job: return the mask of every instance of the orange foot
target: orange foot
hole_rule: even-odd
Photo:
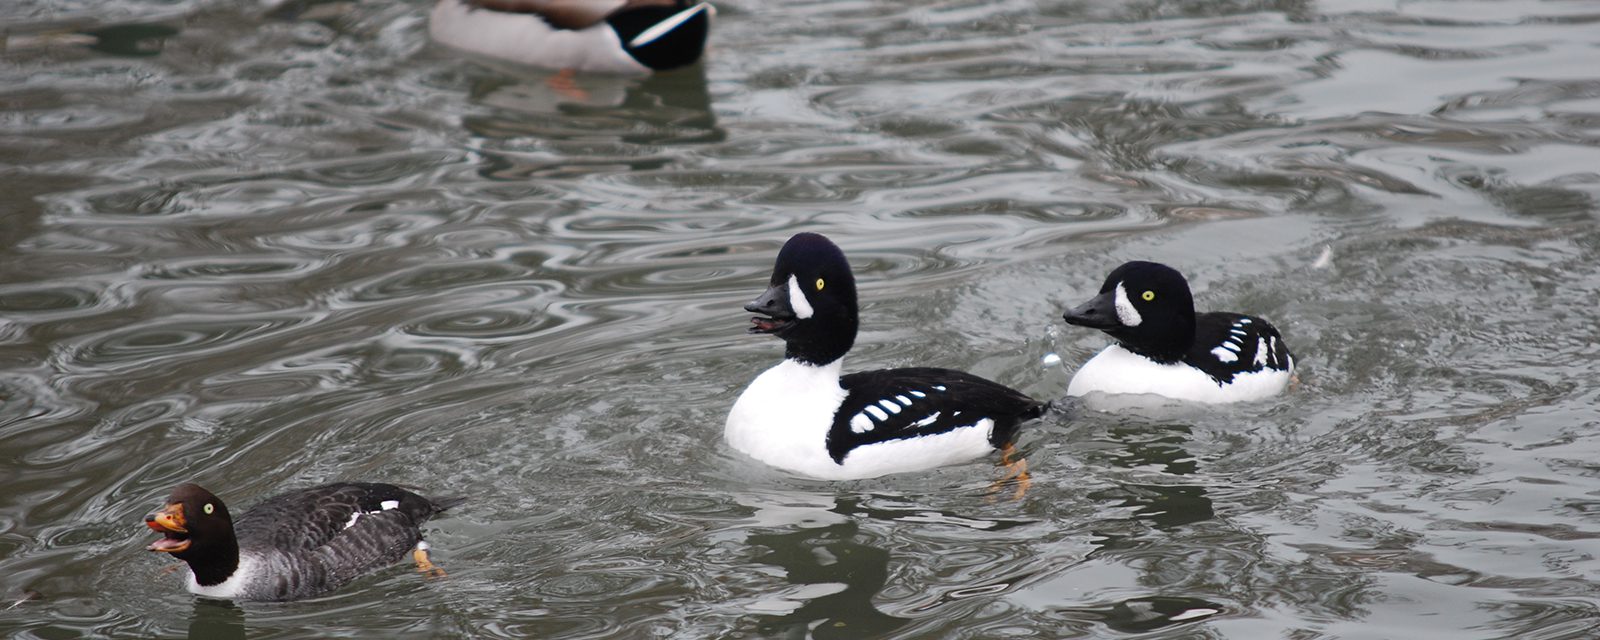
[[[991,484],[988,492],[992,501],[994,494],[999,492],[1001,488],[1015,479],[1015,488],[1010,500],[1016,501],[1022,499],[1031,485],[1031,479],[1026,459],[1012,459],[1016,452],[1015,446],[1008,444],[1002,449],[1001,464],[1008,470],[1005,476]]]
[[[429,557],[425,546],[420,546],[413,551],[413,558],[417,566],[417,570],[427,578],[442,578],[447,577],[446,572],[432,563]]]
[[[561,70],[546,80],[546,85],[559,94],[580,102],[586,102],[589,97],[588,93],[578,86],[576,79],[576,70],[568,68]]]

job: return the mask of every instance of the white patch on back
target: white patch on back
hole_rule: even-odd
[[[682,11],[646,29],[629,42],[629,47],[636,48],[646,45],[666,34],[684,22],[692,18],[698,13],[707,9],[710,5],[702,4],[697,5]]]
[[[1287,387],[1293,371],[1292,360],[1287,370],[1265,369],[1235,375],[1225,388],[1203,371],[1183,363],[1161,364],[1127,350],[1119,345],[1111,345],[1081,366],[1070,383],[1067,394],[1078,398],[1092,393],[1121,394],[1144,394],[1180,400],[1209,403],[1224,403],[1256,400],[1273,396]]]
[[[386,501],[382,501],[380,504],[380,510],[391,510],[396,509],[400,506],[400,501],[396,500],[390,500]]]
[[[1115,291],[1115,309],[1120,323],[1128,327],[1136,327],[1142,323],[1142,318],[1128,297],[1123,283],[1118,282]]]
[[[810,319],[814,314],[814,310],[799,284],[796,275],[791,275],[788,281],[789,302],[795,313],[795,317],[799,319]]]

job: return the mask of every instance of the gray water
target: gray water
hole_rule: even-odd
[[[426,0],[298,3],[272,11],[242,0],[9,0],[0,13],[0,413],[0,634],[21,638],[130,637],[973,638],[1594,638],[1600,621],[1600,309],[1600,4],[1578,1],[725,1],[703,64],[645,80],[580,77],[581,94],[554,92],[543,74],[477,65],[426,44]],[[1062,398],[1070,373],[1106,340],[1058,320],[1125,259],[1159,259],[1188,273],[1202,309],[1245,311],[1275,320],[1298,357],[1302,385],[1273,401],[1224,408],[1100,413],[1065,404],[1022,436],[1034,483],[1019,501],[988,489],[1003,473],[992,460],[860,482],[816,483],[764,469],[721,443],[722,418],[742,387],[782,354],[777,340],[745,334],[744,304],[761,292],[778,246],[797,230],[827,233],[850,255],[863,293],[863,331],[846,369],[923,365],[964,368],[1046,398]],[[288,605],[224,605],[188,596],[140,520],[176,484],[193,478],[240,507],[286,489],[339,479],[389,480],[472,499],[425,529],[447,578],[427,581],[401,563],[327,597]]]

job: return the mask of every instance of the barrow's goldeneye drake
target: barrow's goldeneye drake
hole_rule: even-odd
[[[785,360],[759,375],[742,393],[727,416],[725,437],[732,447],[772,466],[820,479],[856,479],[930,468],[972,459],[1009,445],[1022,422],[1042,415],[1046,405],[1010,388],[960,371],[935,368],[886,369],[841,375],[843,358],[852,346],[858,331],[857,293],[851,269],[842,251],[826,237],[811,232],[794,235],[779,252],[767,292],[744,308],[756,315],[749,333],[775,335],[786,342]]]
[[[551,69],[639,75],[686,66],[697,61],[703,53],[714,9],[710,4],[688,0],[439,0],[430,17],[429,33],[433,40],[452,48],[521,65]]]
[[[1171,267],[1153,262],[1135,261],[1123,264],[1109,274],[1096,297],[1062,315],[1069,324],[1098,329],[1118,340],[1081,366],[1069,384],[1068,396],[1081,396],[1096,392],[1111,394],[1151,394],[1179,400],[1213,403],[1223,403],[1261,399],[1280,393],[1293,379],[1294,360],[1276,328],[1261,318],[1228,312],[1195,313],[1191,291],[1184,277]]]
[[[431,517],[464,499],[429,499],[393,485],[372,483],[335,483],[274,496],[248,509],[235,522],[222,500],[196,484],[186,483],[174,488],[164,508],[146,516],[146,526],[164,536],[147,547],[151,551],[164,552],[188,563],[188,591],[202,596],[236,600],[283,601],[299,599],[330,591],[364,574],[396,562],[411,551],[420,571],[430,575],[443,575],[428,559],[419,526]]]

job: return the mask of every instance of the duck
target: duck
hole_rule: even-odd
[[[754,315],[748,333],[775,336],[785,341],[785,359],[757,376],[742,392],[726,417],[725,440],[733,449],[772,467],[822,480],[852,480],[927,469],[971,460],[999,450],[1011,474],[1025,482],[1025,460],[1011,461],[1012,445],[1022,423],[1042,416],[1048,405],[1001,384],[959,370],[925,367],[884,369],[842,374],[843,360],[854,344],[859,327],[857,290],[851,268],[842,250],[824,235],[804,231],[791,237],[778,253],[767,291],[744,308]]]
[[[430,562],[419,526],[435,515],[465,500],[427,498],[390,483],[339,482],[280,494],[263,500],[234,519],[224,501],[195,483],[182,483],[172,490],[164,507],[145,516],[146,527],[163,535],[146,549],[167,554],[187,564],[187,590],[199,596],[244,601],[292,601],[329,592],[363,575],[403,559],[409,550],[424,575],[443,576],[443,572]]]
[[[710,4],[688,0],[439,0],[430,15],[429,36],[443,46],[519,65],[572,72],[579,71],[641,76],[694,64],[702,55],[715,9]]]
[[[1068,324],[1100,330],[1116,340],[1086,362],[1073,374],[1066,395],[1079,398],[1092,394],[1145,394],[1180,401],[1214,404],[1262,400],[1284,391],[1295,378],[1295,359],[1276,327],[1260,317],[1230,312],[1196,313],[1188,281],[1175,268],[1156,262],[1130,261],[1111,271],[1094,298],[1062,314]]]

